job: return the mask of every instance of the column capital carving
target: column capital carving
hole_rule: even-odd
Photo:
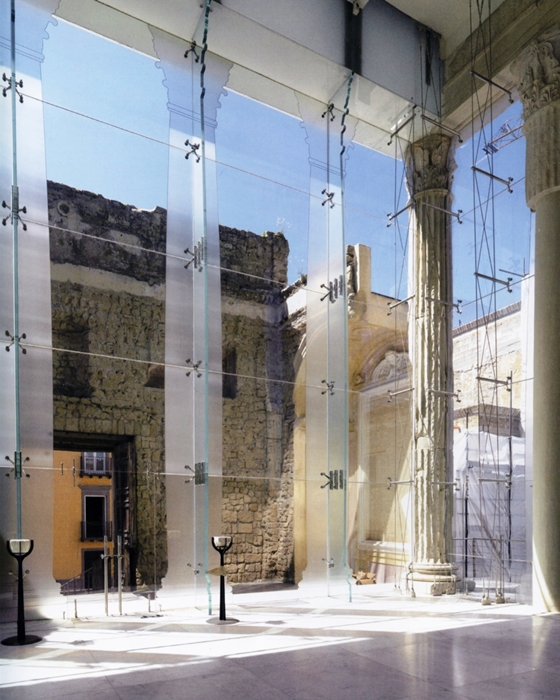
[[[560,161],[557,157],[560,139],[560,28],[554,27],[524,49],[511,67],[512,72],[516,79],[520,98],[523,105],[523,114],[525,123],[523,129],[526,139],[526,197],[528,205],[534,210],[539,199],[552,192],[560,190]]]
[[[550,31],[539,40],[532,41],[522,52],[512,65],[512,72],[516,79],[519,94],[523,107],[523,115],[526,122],[536,111],[560,98],[560,30],[556,29]]]
[[[407,186],[410,195],[414,197],[428,190],[449,190],[454,168],[454,161],[450,158],[451,152],[451,138],[447,136],[438,134],[430,134],[413,143],[408,147],[405,158]]]

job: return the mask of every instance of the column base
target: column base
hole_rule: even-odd
[[[417,594],[434,596],[449,595],[454,595],[457,591],[457,577],[455,574],[456,568],[453,564],[431,563],[416,563],[411,565],[408,579]]]

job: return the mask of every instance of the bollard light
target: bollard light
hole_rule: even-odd
[[[17,587],[17,635],[3,640],[1,644],[11,646],[31,644],[41,641],[41,637],[33,635],[26,635],[25,630],[24,596],[23,581],[24,576],[23,569],[23,561],[33,550],[34,542],[30,539],[12,539],[7,541],[7,547],[9,554],[16,559],[18,564]]]

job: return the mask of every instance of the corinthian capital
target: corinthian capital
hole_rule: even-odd
[[[449,162],[451,139],[447,136],[436,134],[431,134],[411,144],[407,151],[405,159],[408,189],[411,196],[417,195],[424,191],[437,189],[449,190],[452,170]]]
[[[525,122],[535,112],[544,106],[560,99],[560,64],[558,58],[560,54],[560,32],[557,30],[549,33],[547,37],[539,41],[534,41],[528,46],[523,51],[512,65],[512,71],[516,79],[520,98],[523,105]]]

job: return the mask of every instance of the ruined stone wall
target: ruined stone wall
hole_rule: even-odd
[[[159,476],[164,470],[164,388],[147,381],[150,365],[164,360],[164,303],[165,259],[160,253],[165,247],[166,211],[146,212],[56,183],[48,183],[51,243],[53,354],[54,430],[80,434],[122,436],[133,441],[136,467],[131,500],[137,516],[131,526],[131,547],[136,550],[138,573],[145,584],[159,583],[167,569],[167,552],[165,498],[165,480]]]
[[[262,237],[241,235],[237,230],[222,228],[220,233],[222,261],[222,329],[225,355],[234,351],[236,359],[237,383],[234,391],[223,398],[223,509],[224,533],[233,535],[235,544],[228,556],[228,578],[232,583],[268,580],[293,581],[293,384],[293,361],[300,336],[287,320],[282,290],[286,284],[288,245],[282,234],[265,233]]]
[[[165,332],[165,256],[166,212],[159,208],[150,213],[55,183],[49,183],[51,246],[53,345],[61,350],[53,353],[55,431],[119,436],[133,441],[136,461],[135,506],[135,542],[138,552],[138,570],[143,583],[159,584],[167,569],[167,551],[164,464],[164,398],[163,373],[156,371],[164,358]],[[286,284],[288,245],[282,234],[256,234],[220,227],[224,356],[235,349],[236,375],[230,389],[235,398],[223,398],[223,514],[225,532],[234,534],[235,544],[228,556],[231,581],[293,580],[293,385],[293,359],[301,336],[287,320],[282,289]]]

